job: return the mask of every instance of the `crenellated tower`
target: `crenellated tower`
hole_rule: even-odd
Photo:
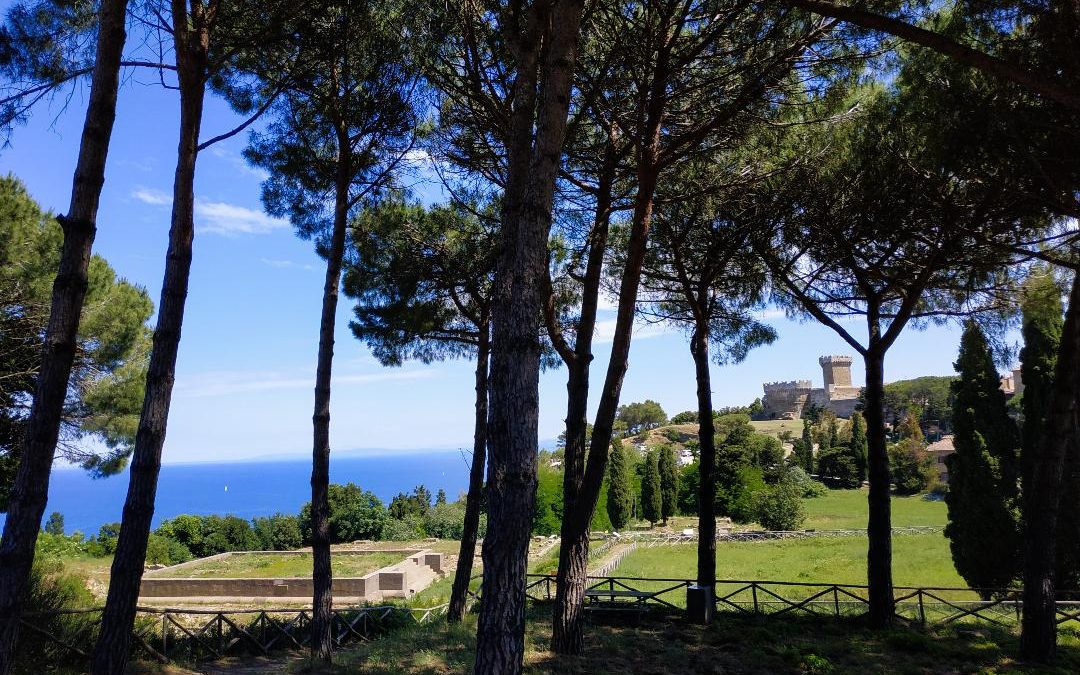
[[[835,388],[852,388],[851,367],[853,360],[850,356],[829,355],[819,357],[819,363],[823,372],[824,390],[828,392]]]

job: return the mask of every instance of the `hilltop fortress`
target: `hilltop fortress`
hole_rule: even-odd
[[[810,380],[803,380],[767,383],[763,385],[764,391],[763,406],[766,419],[798,419],[807,405],[811,404],[831,410],[839,417],[849,417],[855,409],[862,387],[852,386],[851,371],[852,358],[848,356],[822,356],[818,360],[823,372],[824,387],[814,388]]]

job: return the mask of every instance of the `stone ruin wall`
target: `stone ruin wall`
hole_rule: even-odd
[[[822,369],[824,386],[820,388],[814,388],[810,380],[802,380],[767,383],[763,385],[764,393],[763,403],[765,417],[775,419],[799,419],[803,410],[809,403],[830,410],[839,417],[848,418],[854,411],[862,389],[852,383],[850,370],[853,358],[839,355],[821,356],[818,361]]]
[[[808,380],[768,383],[764,385],[765,395],[763,399],[764,412],[767,417],[779,419],[798,419],[811,396],[813,392],[812,383]]]

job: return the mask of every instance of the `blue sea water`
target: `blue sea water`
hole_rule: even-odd
[[[274,459],[257,461],[164,465],[161,470],[153,525],[180,514],[232,514],[246,519],[280,512],[294,515],[310,497],[310,459]],[[376,455],[349,455],[331,458],[331,481],[337,483],[353,482],[377,495],[386,505],[398,492],[408,492],[423,483],[434,495],[441,487],[451,501],[467,489],[470,455],[456,451],[419,452],[415,451],[388,452]],[[81,469],[59,468],[52,473],[45,517],[56,510],[63,514],[67,533],[78,530],[89,536],[95,534],[102,524],[120,521],[128,483],[128,472],[101,479],[92,479]]]

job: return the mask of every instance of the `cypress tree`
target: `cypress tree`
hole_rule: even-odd
[[[865,419],[861,413],[856,411],[851,415],[851,438],[849,447],[857,468],[860,481],[866,481],[867,475],[868,443],[866,433],[866,426]]]
[[[657,453],[649,450],[645,458],[645,471],[641,489],[642,517],[652,524],[660,522],[662,514],[662,502],[660,474]]]
[[[659,450],[658,465],[660,480],[661,502],[661,515],[665,526],[668,518],[675,514],[678,494],[678,475],[674,452],[670,446],[665,445]]]
[[[1015,465],[1016,429],[1007,413],[1004,394],[999,387],[999,378],[984,334],[976,323],[968,320],[962,337],[958,359],[954,365],[960,376],[952,385],[954,400],[953,416],[955,453],[947,458],[950,486],[946,499],[949,521],[945,529],[956,568],[962,577],[985,598],[991,594],[983,589],[1005,588],[1015,577],[1019,571],[1018,550],[1019,538],[1015,509],[1016,488]]]
[[[609,461],[608,495],[606,508],[613,528],[617,530],[624,529],[629,522],[632,514],[633,500],[630,471],[627,463],[626,451],[623,442],[619,439],[612,439]]]
[[[804,463],[802,465],[808,474],[814,473],[814,458],[811,420],[808,418],[804,418],[803,423],[802,438],[801,436],[802,445],[803,459]]]
[[[1043,274],[1032,275],[1025,284],[1022,305],[1024,346],[1020,354],[1023,389],[1021,404],[1023,418],[1021,460],[1022,495],[1029,494],[1033,467],[1039,460],[1039,447],[1046,430],[1046,415],[1049,408],[1059,347],[1064,320],[1060,289],[1051,275],[1043,270]],[[1080,512],[1080,493],[1080,461],[1075,450],[1067,454],[1062,477],[1061,502],[1058,513],[1058,539],[1056,553],[1057,589],[1074,592],[1080,585]],[[1024,521],[1031,516],[1024,507]]]

